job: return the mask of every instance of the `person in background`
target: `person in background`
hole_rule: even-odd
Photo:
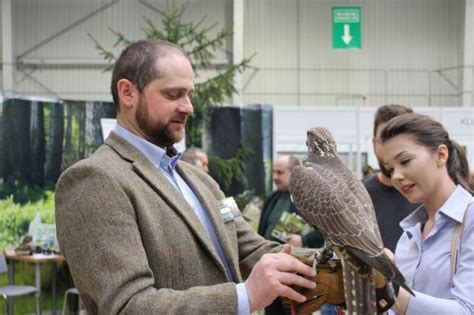
[[[194,89],[194,76],[191,61],[182,48],[166,41],[154,40],[141,40],[128,46],[117,60],[113,70],[111,88],[114,101],[118,109],[116,127],[91,157],[80,161],[65,171],[57,183],[55,198],[57,237],[84,305],[88,314],[247,314],[268,305],[281,295],[302,302],[307,298],[292,289],[293,285],[314,289],[315,282],[306,278],[316,275],[314,270],[288,253],[314,255],[314,250],[299,249],[264,240],[243,219],[238,210],[223,203],[224,194],[212,178],[189,164],[179,160],[180,156],[173,145],[182,139],[187,118],[194,112],[191,100]]]
[[[411,296],[404,288],[399,288],[397,312],[401,314],[474,314],[474,239],[474,204],[468,182],[469,178],[469,170],[467,160],[463,150],[458,144],[450,139],[449,135],[440,123],[424,115],[412,113],[398,116],[386,124],[379,137],[383,148],[382,159],[386,170],[390,173],[393,186],[411,203],[423,204],[400,223],[404,233],[396,245],[395,258],[396,263],[416,296]],[[458,242],[455,235],[459,236]]]
[[[362,181],[372,200],[375,210],[376,216],[384,246],[393,251],[402,233],[402,230],[398,223],[420,205],[410,203],[392,185],[389,172],[385,168],[381,159],[382,155],[382,147],[380,141],[380,134],[383,128],[392,118],[405,114],[413,112],[410,108],[400,105],[385,105],[378,108],[375,114],[372,144],[379,164],[380,172],[365,177]]]
[[[365,165],[362,169],[363,178],[364,178],[375,173],[376,172],[373,167],[369,165]]]
[[[209,167],[208,169],[209,162],[207,153],[203,150],[199,148],[195,147],[188,147],[183,153],[181,157],[181,160],[189,163],[195,166],[203,171],[207,173],[209,172]]]
[[[301,233],[295,234],[288,234],[283,239],[274,235],[277,224],[281,221],[283,216],[297,213],[297,209],[291,200],[289,190],[289,182],[292,170],[296,166],[301,164],[295,156],[287,155],[278,157],[273,166],[273,179],[276,189],[265,198],[257,232],[266,239],[283,243],[287,243],[299,247],[305,247],[318,248],[324,246],[324,240],[319,230],[315,229],[305,235]],[[272,303],[269,307],[265,308],[265,314],[270,315],[285,314],[289,314],[289,310],[283,306],[283,304],[279,299]]]

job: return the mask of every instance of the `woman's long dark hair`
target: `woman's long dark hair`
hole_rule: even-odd
[[[383,129],[381,133],[380,139],[382,143],[398,135],[404,134],[412,136],[416,143],[424,146],[433,152],[437,152],[440,145],[443,144],[448,148],[448,159],[446,164],[449,176],[453,180],[455,184],[459,184],[472,194],[469,184],[469,166],[464,149],[456,142],[450,139],[449,135],[442,125],[442,124],[434,120],[427,116],[415,113],[410,113],[395,117],[389,121]]]

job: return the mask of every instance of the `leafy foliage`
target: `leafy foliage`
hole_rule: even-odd
[[[152,20],[144,18],[145,25],[142,29],[146,39],[157,39],[169,41],[175,43],[183,48],[191,58],[197,78],[200,70],[219,70],[217,75],[196,84],[192,101],[194,108],[194,115],[188,119],[186,127],[186,146],[202,147],[203,123],[209,119],[211,107],[220,104],[237,92],[233,84],[233,75],[249,68],[252,57],[243,59],[240,63],[223,65],[219,69],[213,62],[217,50],[223,47],[225,40],[233,33],[229,30],[224,28],[214,33],[217,23],[205,27],[206,15],[196,23],[183,21],[183,15],[190,3],[186,3],[176,6],[173,2],[171,6],[167,5],[167,9],[162,21],[162,28],[157,27]],[[111,70],[116,57],[111,51],[103,47],[93,36],[89,34],[100,54],[111,64],[106,70]],[[128,46],[132,41],[119,31],[110,30],[117,37],[114,46]]]
[[[38,211],[41,215],[41,220],[45,223],[55,223],[54,206],[54,192],[50,190],[42,191],[44,197],[34,202],[28,202],[24,205],[15,202],[13,195],[10,196],[0,201],[0,249],[4,249],[7,244],[17,244],[21,237],[27,233],[29,225]]]
[[[13,202],[22,205],[32,202],[37,202],[41,200],[47,199],[47,192],[53,190],[53,187],[40,188],[32,186],[30,186],[20,182],[19,180],[15,180],[9,183],[3,182],[5,183],[0,184],[0,199],[4,199],[11,196]]]
[[[209,162],[212,167],[212,172],[219,181],[222,186],[224,191],[228,190],[234,179],[235,180],[243,184],[245,188],[247,185],[247,179],[243,171],[244,167],[244,162],[252,153],[250,150],[244,147],[241,147],[233,158],[229,159],[224,159],[212,156],[209,157]]]
[[[239,208],[242,212],[244,210],[246,205],[250,202],[253,197],[254,197],[255,193],[253,190],[244,190],[243,192],[233,197]]]

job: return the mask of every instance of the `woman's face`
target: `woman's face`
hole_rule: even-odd
[[[391,179],[394,186],[407,200],[413,203],[424,203],[430,196],[434,196],[443,179],[443,169],[446,174],[445,162],[447,157],[447,146],[441,145],[437,152],[432,152],[426,147],[415,142],[411,135],[401,134],[390,139],[383,143],[383,160],[385,167],[391,172]]]

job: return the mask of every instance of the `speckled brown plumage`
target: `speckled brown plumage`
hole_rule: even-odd
[[[403,276],[383,252],[383,245],[371,200],[364,186],[344,164],[336,152],[336,143],[328,129],[316,127],[309,130],[307,136],[308,153],[303,160],[303,166],[294,167],[290,181],[290,192],[296,207],[302,216],[321,231],[327,241],[342,261],[345,287],[346,303],[350,314],[376,314],[375,297],[372,276],[372,268],[377,269],[389,279],[408,289]]]

